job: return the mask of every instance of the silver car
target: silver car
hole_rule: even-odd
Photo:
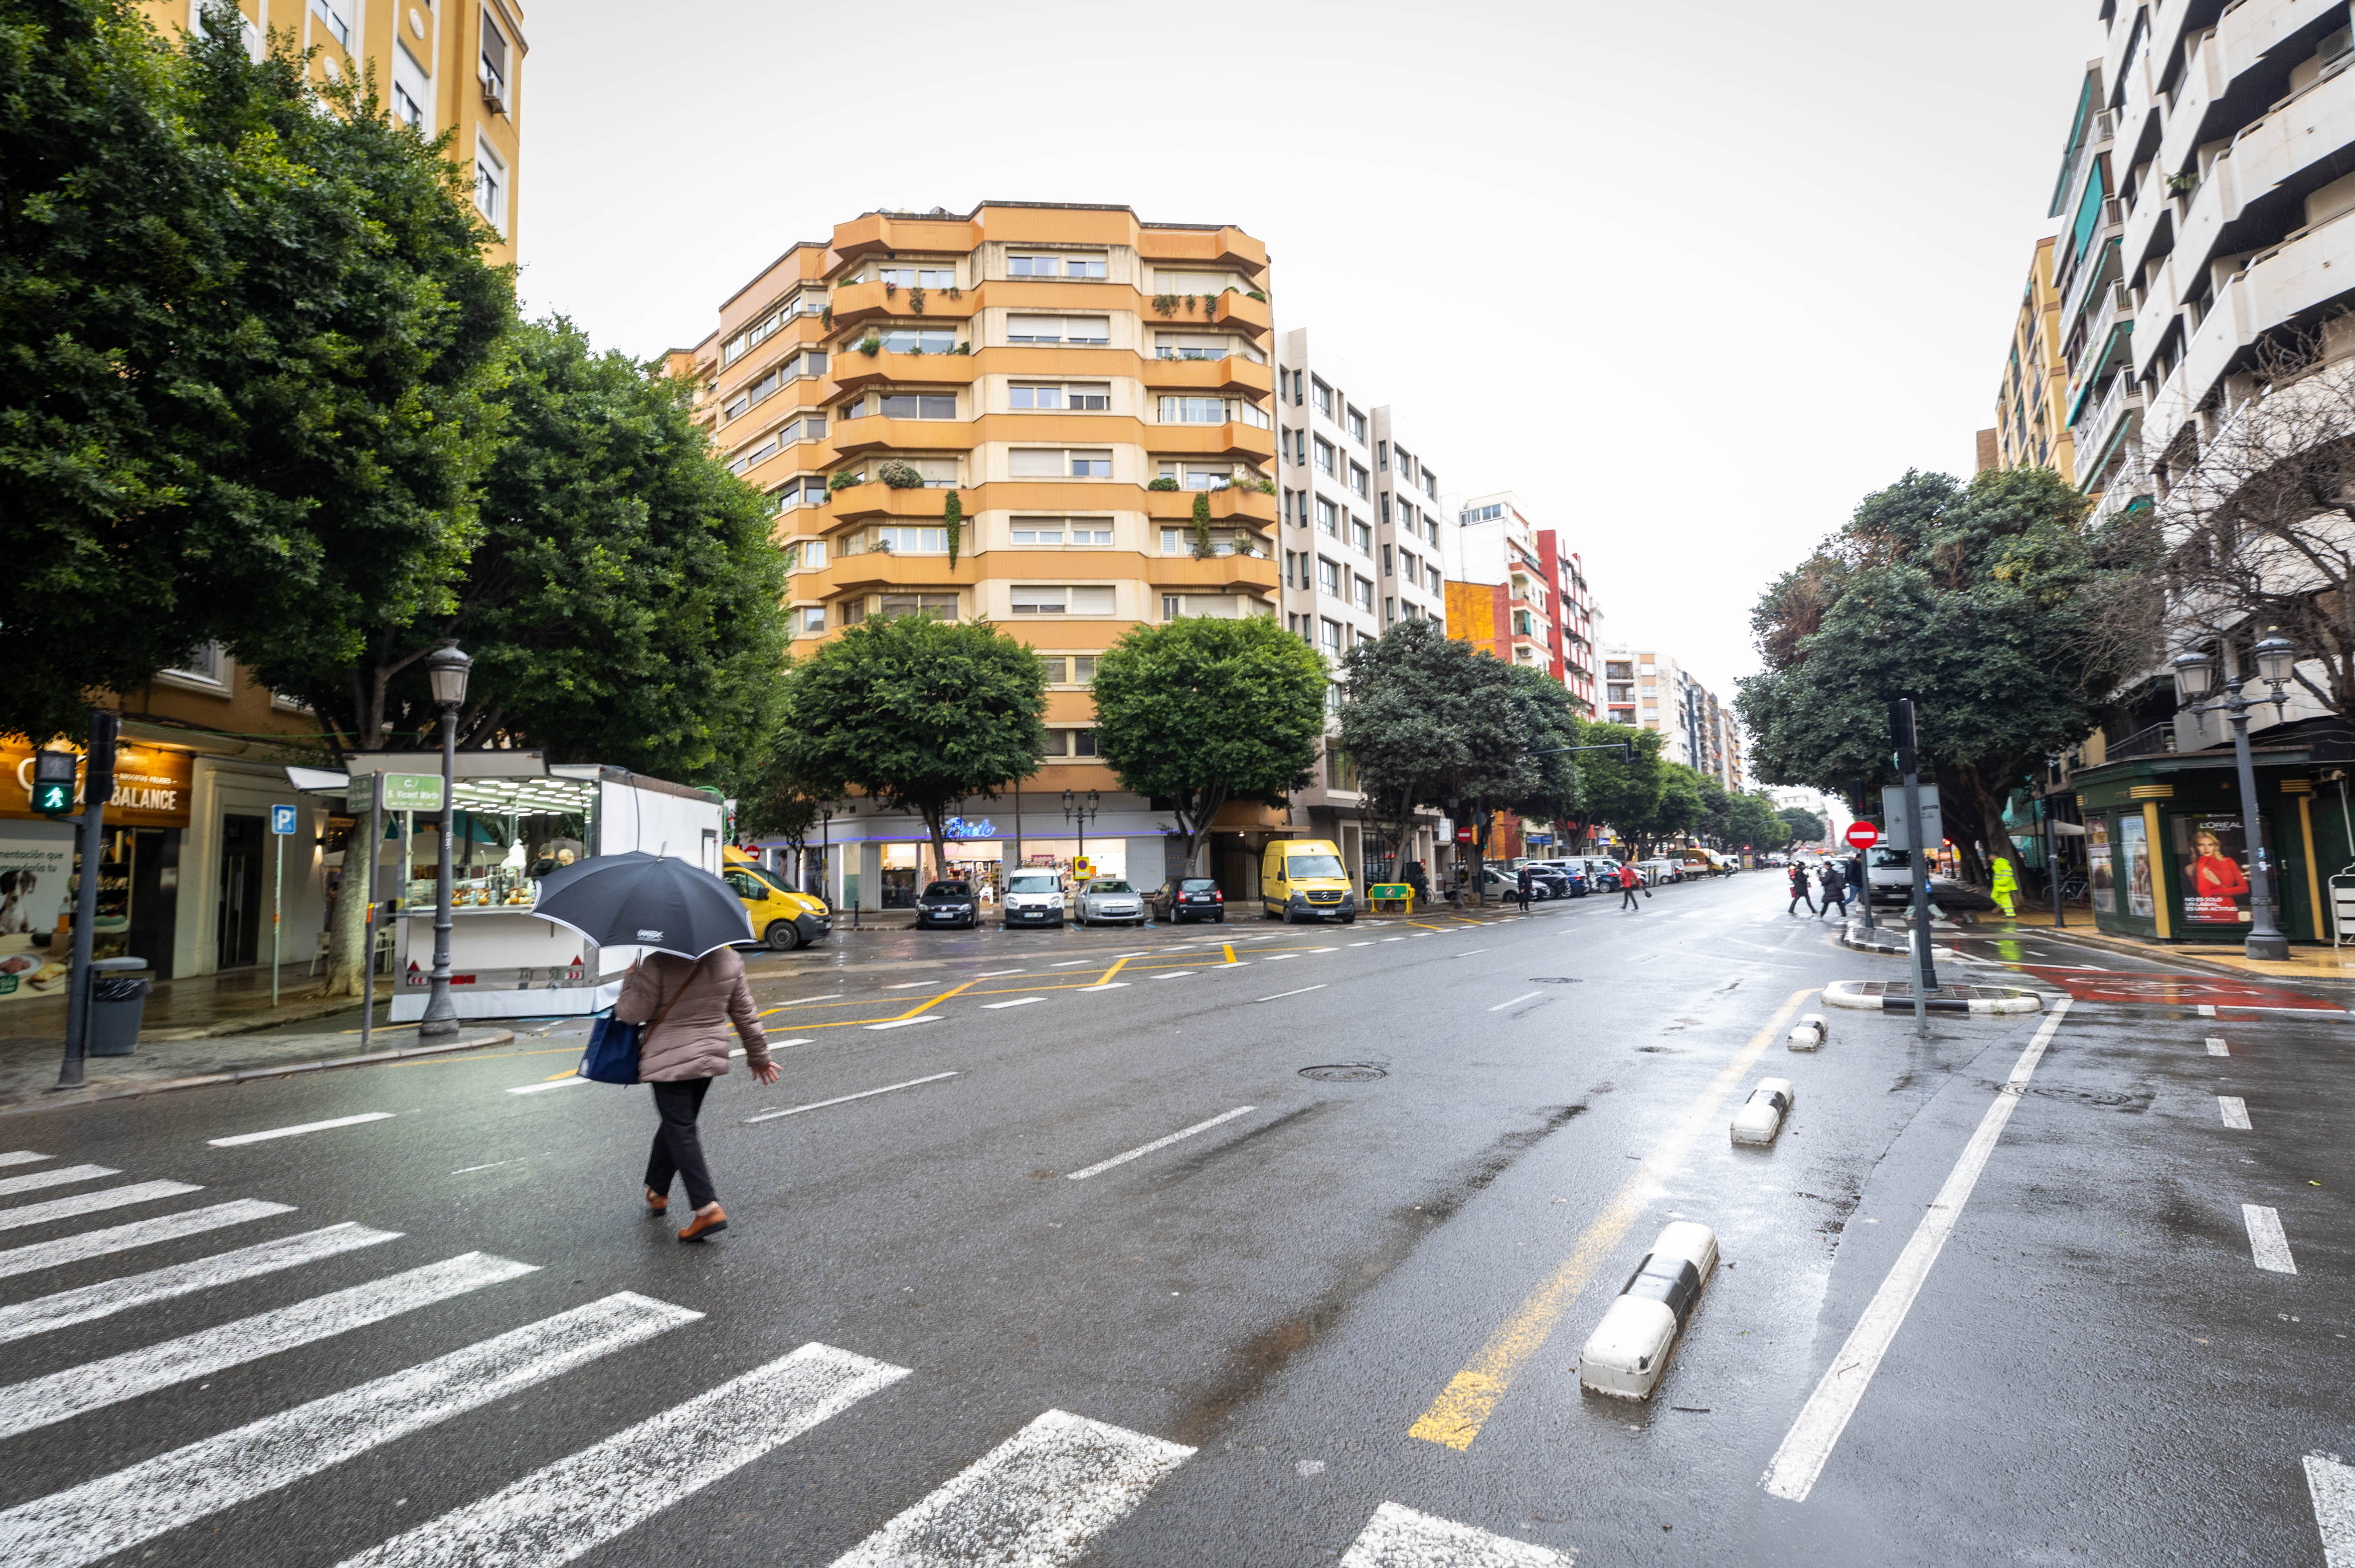
[[[1124,879],[1098,878],[1091,880],[1079,895],[1071,916],[1075,923],[1083,927],[1101,923],[1146,925],[1151,916],[1143,896]]]

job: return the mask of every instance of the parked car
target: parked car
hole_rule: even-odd
[[[943,881],[928,883],[917,899],[915,926],[919,928],[946,927],[975,928],[978,924],[978,903],[975,889],[969,881]]]
[[[1654,886],[1682,881],[1684,876],[1682,862],[1662,858],[1656,858],[1638,863],[1637,868],[1644,875],[1647,885]]]
[[[1008,929],[1020,926],[1047,926],[1059,928],[1064,926],[1066,903],[1060,874],[1050,869],[1026,869],[1014,871],[1008,878],[1003,902],[1002,926]]]
[[[1101,877],[1091,880],[1079,894],[1071,915],[1076,924],[1084,927],[1103,923],[1146,925],[1152,916],[1145,898],[1124,880]]]
[[[1223,924],[1225,917],[1223,895],[1214,879],[1204,877],[1173,878],[1147,896],[1156,917],[1173,924],[1192,920],[1211,920]]]
[[[1618,875],[1624,863],[1614,858],[1603,856],[1590,856],[1583,858],[1590,880],[1599,890],[1609,891],[1616,889]]]
[[[1553,859],[1531,863],[1558,874],[1567,888],[1567,895],[1573,898],[1586,896],[1593,890],[1590,878],[1581,859]]]
[[[1912,892],[1911,851],[1875,845],[1867,851],[1867,874],[1870,898],[1877,903],[1903,903],[1910,900]]]
[[[1572,889],[1567,874],[1548,863],[1531,862],[1528,863],[1533,877],[1532,898],[1553,899],[1566,899],[1572,896]]]

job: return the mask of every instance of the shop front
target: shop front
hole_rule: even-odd
[[[2096,928],[2121,935],[2169,942],[2240,945],[2254,921],[2253,850],[2270,875],[2274,925],[2293,942],[2328,941],[2328,878],[2350,861],[2347,813],[2318,794],[2320,769],[2305,748],[2264,748],[2254,753],[2260,842],[2250,846],[2235,770],[2230,752],[2176,754],[2107,764],[2076,772],[2070,781],[2082,809],[2087,877]]]

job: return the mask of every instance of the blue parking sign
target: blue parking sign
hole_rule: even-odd
[[[297,808],[293,805],[273,805],[271,810],[271,830],[273,834],[285,836],[296,833]]]

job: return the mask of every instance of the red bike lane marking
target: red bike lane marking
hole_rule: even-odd
[[[2238,980],[2202,975],[2140,973],[2024,964],[2012,966],[2044,981],[2062,987],[2072,997],[2082,1001],[2211,1007],[2222,1010],[2284,1011],[2341,1013],[2347,1011],[2335,1001],[2299,991]]]

